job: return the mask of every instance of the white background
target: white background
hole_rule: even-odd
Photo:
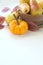
[[[11,34],[6,26],[3,30],[0,30],[0,65],[43,65],[43,29],[38,30],[40,31],[32,32],[28,32],[24,35],[19,36],[18,34],[18,36],[16,35]],[[1,12],[1,9],[6,6],[8,6],[12,9],[14,6],[18,4],[18,1],[16,0],[0,0],[1,4],[0,2],[0,15],[6,16],[10,11],[7,13],[6,14]]]

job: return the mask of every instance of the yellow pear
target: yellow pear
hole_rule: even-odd
[[[42,9],[36,0],[30,0],[30,4],[31,12],[32,15],[42,15]]]
[[[41,0],[39,3],[39,4],[43,9],[43,0]]]

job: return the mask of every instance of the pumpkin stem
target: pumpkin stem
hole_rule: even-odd
[[[16,17],[14,13],[13,15],[19,25],[17,17]]]

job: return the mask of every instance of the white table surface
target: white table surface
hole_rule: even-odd
[[[12,35],[9,31],[7,27],[6,27],[2,30],[0,30],[0,65],[43,65],[43,29],[38,30],[40,31],[32,32],[28,32],[24,35],[18,36],[20,35],[16,36],[18,35]],[[6,14],[1,12],[1,9],[6,6],[8,6],[12,9],[14,6],[18,4],[18,0],[0,0],[0,15],[6,16],[10,11],[7,13]],[[8,1],[9,1],[9,2],[8,3]],[[10,5],[9,6],[9,4],[10,4]]]

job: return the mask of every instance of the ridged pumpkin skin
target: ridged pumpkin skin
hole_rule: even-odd
[[[9,29],[11,33],[21,35],[21,34],[25,34],[26,33],[28,29],[28,25],[25,21],[19,20],[18,19],[18,24],[16,20],[14,20],[10,23],[9,24]]]

